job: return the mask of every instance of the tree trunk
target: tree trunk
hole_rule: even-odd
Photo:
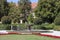
[[[11,24],[11,32],[13,30],[13,26]]]

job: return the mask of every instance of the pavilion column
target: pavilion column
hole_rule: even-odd
[[[13,25],[12,24],[14,24],[12,20],[11,26],[11,32],[13,29]]]
[[[20,24],[24,23],[23,22],[23,20],[20,20]]]

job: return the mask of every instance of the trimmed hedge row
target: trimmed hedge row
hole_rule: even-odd
[[[60,25],[55,25],[54,30],[59,31],[60,31]]]
[[[48,24],[44,24],[40,25],[35,25],[31,26],[31,29],[38,29],[49,30],[53,30],[51,29],[55,30],[60,31],[60,25]],[[21,30],[28,29],[28,25],[24,24],[12,24],[14,30],[15,27],[17,29],[18,27],[20,31]],[[0,24],[0,30],[11,30],[11,24]]]
[[[47,24],[43,23],[45,24],[37,25],[32,26],[33,29],[37,29],[48,30],[54,29],[55,24],[54,26],[54,24],[50,24],[46,23]]]
[[[15,27],[17,30],[18,26],[20,30],[27,29],[26,25],[24,24],[0,24],[0,30],[10,30],[11,29],[11,25],[13,26],[13,30]]]
[[[0,30],[10,30],[10,25],[8,24],[0,24]]]

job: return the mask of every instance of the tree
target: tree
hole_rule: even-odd
[[[27,19],[29,23],[33,23],[33,19],[34,20],[32,13],[31,15],[30,13]]]
[[[45,23],[46,22],[50,23],[54,22],[54,21],[56,17],[59,13],[60,11],[59,12],[60,8],[60,0],[39,0],[38,3],[38,5],[35,11],[37,17],[39,17],[43,19]]]
[[[0,21],[3,16],[7,16],[8,14],[8,5],[7,0],[0,0]]]
[[[3,16],[1,19],[2,23],[5,24],[11,24],[11,20],[9,16]]]
[[[22,16],[21,17],[24,21],[25,23],[27,21],[27,17],[28,17],[31,11],[31,4],[30,0],[21,0],[18,2],[19,6],[20,13]]]
[[[55,19],[54,22],[56,25],[60,25],[60,12]]]
[[[20,15],[19,11],[20,13],[19,8],[20,7],[16,6],[16,4],[12,2],[10,3],[9,4],[9,12],[8,17],[9,15],[12,20],[12,22],[17,23],[15,22],[19,22],[20,16]]]

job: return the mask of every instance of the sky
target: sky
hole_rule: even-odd
[[[7,0],[8,2],[12,2],[10,1],[17,3],[19,1],[17,0]],[[31,0],[31,2],[38,2],[38,0]]]

